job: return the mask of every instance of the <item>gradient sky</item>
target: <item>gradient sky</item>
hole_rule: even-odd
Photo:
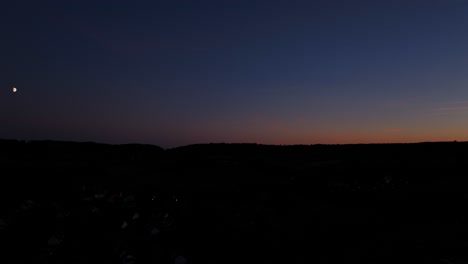
[[[235,0],[101,1],[35,1],[2,1],[0,5],[0,138],[90,141],[109,143],[146,143],[169,147],[198,143],[221,142],[253,142],[267,144],[289,144],[403,142],[468,140],[468,2],[463,0],[356,0],[276,1]],[[18,93],[11,93],[14,86],[18,88]]]

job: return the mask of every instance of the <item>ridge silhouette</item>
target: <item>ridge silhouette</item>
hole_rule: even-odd
[[[3,178],[0,187],[0,240],[6,263],[191,263],[277,263],[305,263],[311,261],[321,263],[438,263],[462,261],[468,239],[464,235],[468,229],[467,215],[463,209],[468,201],[467,180],[463,173],[468,163],[468,142],[432,142],[401,144],[306,145],[281,146],[254,144],[199,144],[167,149],[156,146],[135,144],[115,145],[86,142],[0,140],[0,163]]]

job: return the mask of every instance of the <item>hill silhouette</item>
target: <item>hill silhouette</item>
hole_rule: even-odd
[[[468,163],[468,142],[445,142],[402,144],[307,145],[282,146],[251,144],[202,144],[166,149],[157,146],[136,144],[114,145],[85,142],[0,140],[0,164],[3,178],[0,187],[0,246],[6,250],[5,263],[132,263],[214,263],[344,263],[442,263],[463,261],[466,252],[468,223],[464,208],[468,199],[467,180],[463,173]]]

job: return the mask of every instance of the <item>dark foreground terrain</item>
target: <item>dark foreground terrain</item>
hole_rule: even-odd
[[[0,253],[0,263],[225,263],[468,263],[468,143],[458,142],[443,143],[348,145],[272,146],[249,144],[218,144],[196,145],[166,150],[150,145],[109,145],[90,143],[39,141],[27,142],[0,140]]]

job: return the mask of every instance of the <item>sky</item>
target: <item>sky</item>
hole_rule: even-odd
[[[0,10],[0,138],[27,140],[54,140],[87,141],[116,144],[133,143],[155,144],[167,148],[200,143],[319,144],[376,143],[468,140],[468,0],[363,0],[269,1],[241,0],[95,1],[84,0],[36,1],[1,1]]]

